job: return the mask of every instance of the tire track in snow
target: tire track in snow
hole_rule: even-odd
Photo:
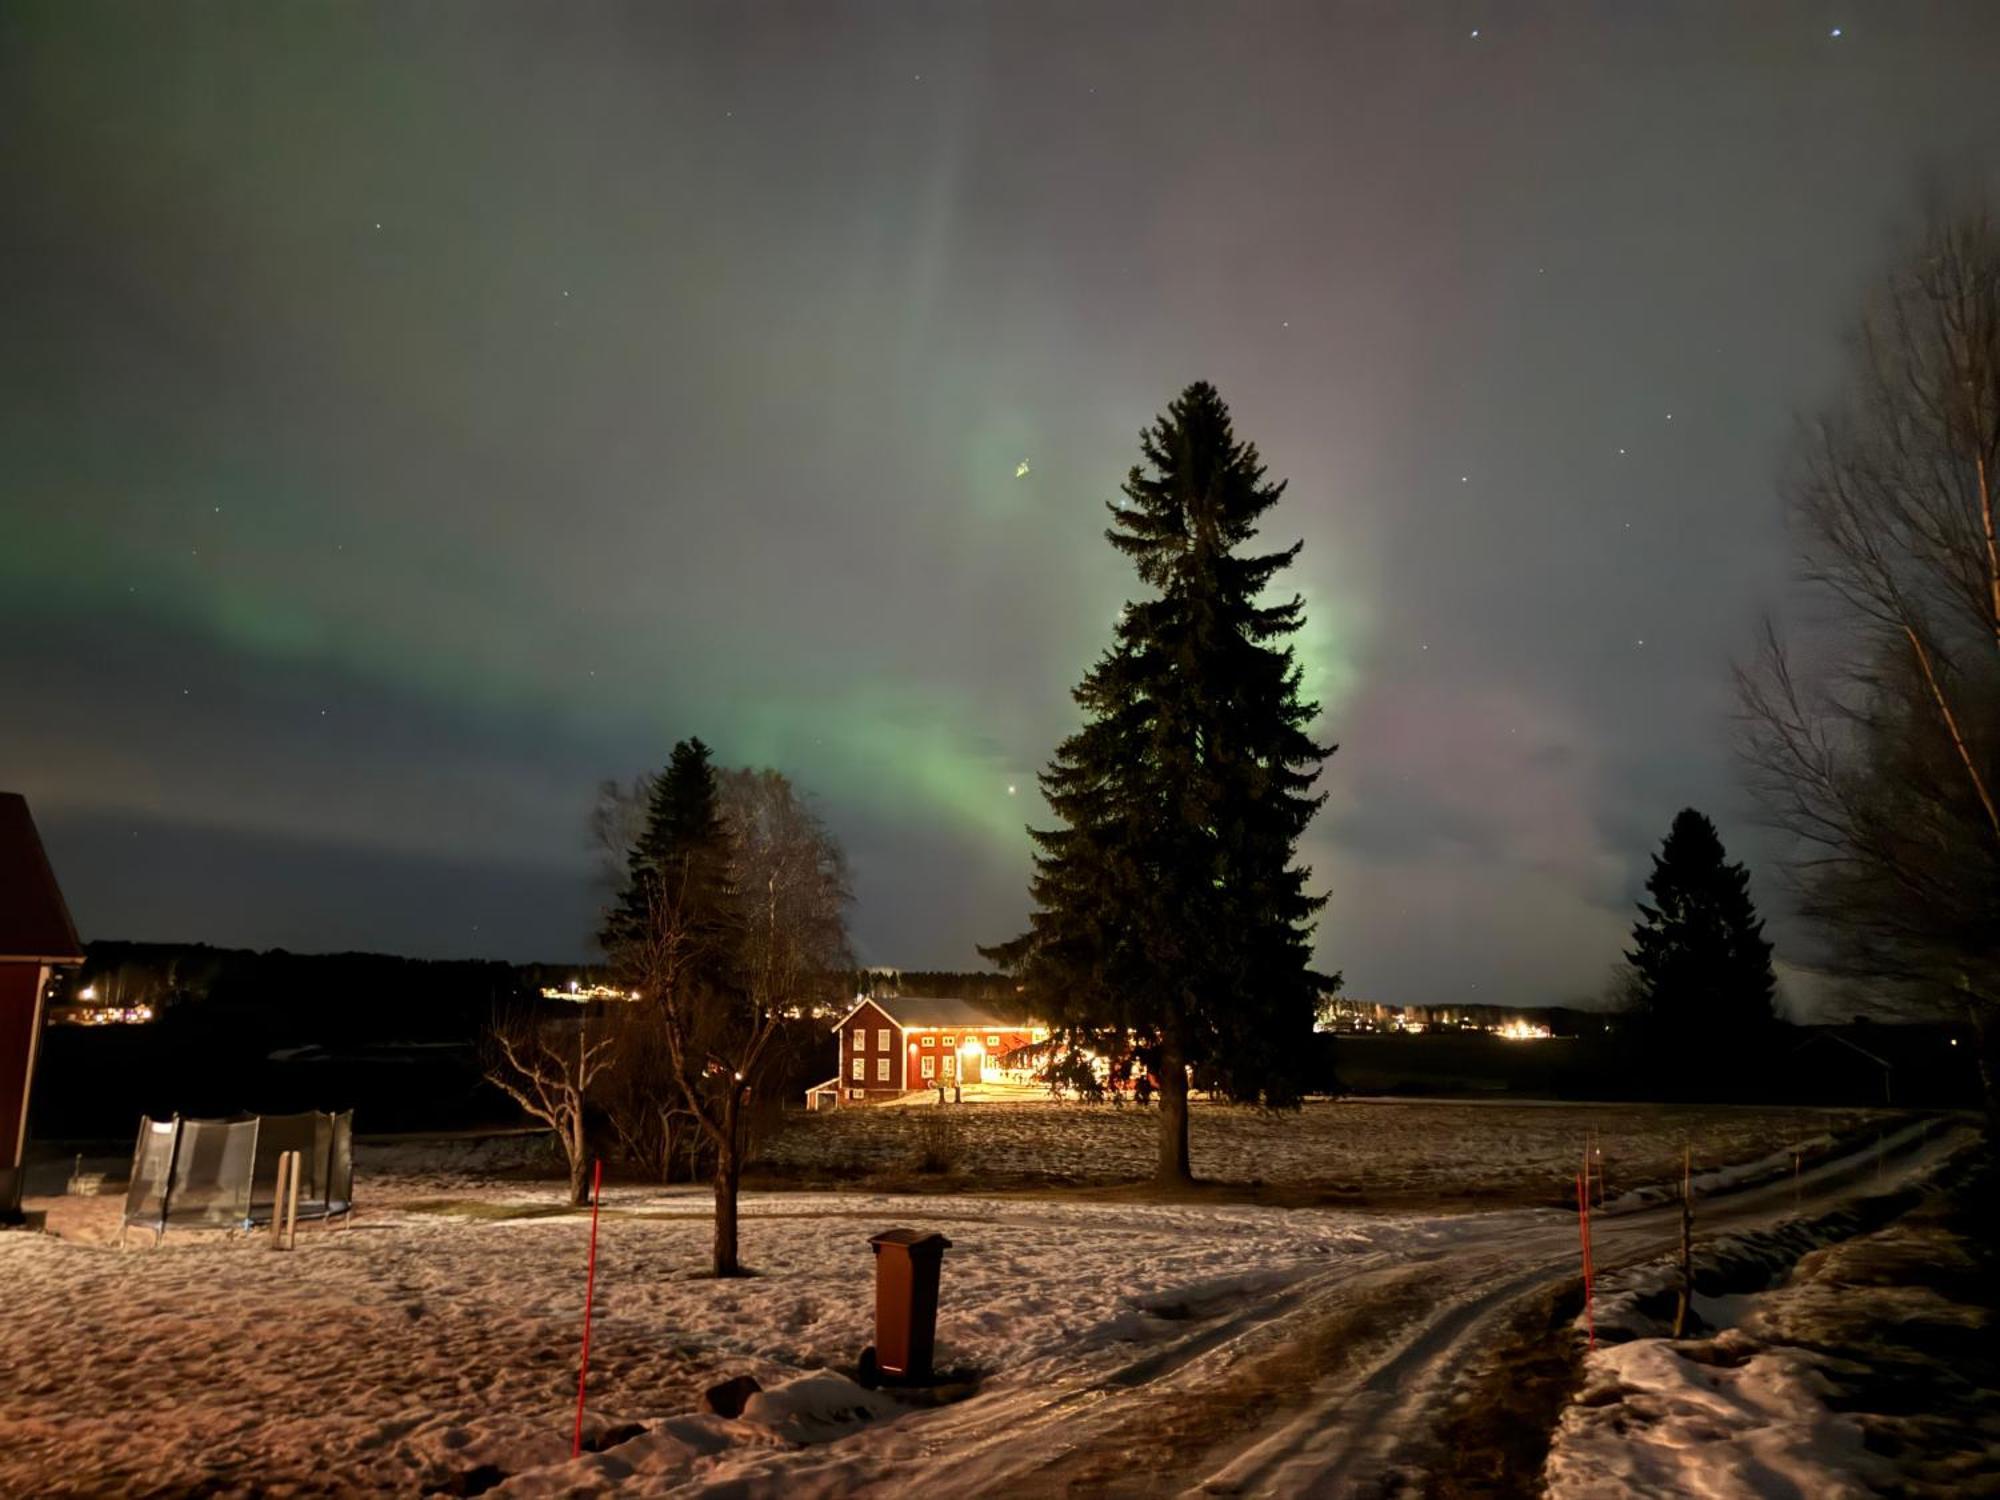
[[[1506,1245],[1518,1274],[1454,1298],[1359,1380],[1337,1378],[1316,1389],[1306,1406],[1257,1436],[1185,1492],[1192,1495],[1245,1494],[1274,1497],[1393,1494],[1428,1457],[1426,1441],[1456,1372],[1521,1299],[1577,1276],[1573,1224]],[[1933,1139],[1933,1122],[1923,1121],[1825,1162],[1799,1177],[1741,1188],[1702,1202],[1696,1229],[1702,1234],[1827,1210],[1883,1182],[1892,1161],[1900,1178],[1935,1166],[1971,1139],[1964,1129],[1948,1129]],[[1605,1268],[1655,1256],[1678,1244],[1678,1204],[1667,1204],[1599,1218],[1592,1233]]]

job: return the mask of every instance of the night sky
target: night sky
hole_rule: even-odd
[[[1829,398],[1859,297],[1921,215],[1925,182],[1981,183],[2000,137],[2000,5],[1177,5],[76,5],[0,9],[0,786],[30,796],[84,935],[561,960],[585,957],[595,901],[584,822],[597,780],[656,766],[689,733],[730,763],[772,763],[814,794],[853,861],[855,944],[865,962],[962,968],[1024,921],[1035,771],[1076,716],[1068,697],[1135,583],[1101,534],[1141,426],[1191,379],[1213,380],[1288,492],[1270,539],[1302,539],[1303,661],[1338,752],[1305,854],[1330,897],[1320,951],[1359,997],[1405,1002],[1570,1000],[1599,990],[1673,811],[1694,802],[1752,862],[1784,956],[1804,957],[1731,755],[1728,673],[1791,572],[1776,486],[1797,417]]]

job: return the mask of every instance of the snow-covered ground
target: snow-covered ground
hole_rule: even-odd
[[[41,1198],[52,1233],[0,1235],[11,1337],[0,1350],[0,1495],[424,1492],[542,1495],[699,1492],[783,1495],[914,1492],[934,1481],[937,1454],[950,1452],[955,1486],[968,1493],[1018,1493],[1020,1451],[1061,1455],[1099,1414],[1137,1420],[1109,1452],[1140,1452],[1173,1404],[1205,1402],[1307,1323],[1367,1328],[1384,1293],[1396,1311],[1355,1349],[1435,1307],[1487,1294],[1528,1263],[1563,1265],[1574,1222],[1552,1210],[1359,1212],[1342,1206],[1131,1202],[1128,1195],[979,1196],[981,1151],[1059,1148],[1064,1111],[1022,1105],[1015,1134],[986,1134],[967,1107],[971,1151],[956,1175],[929,1178],[920,1196],[857,1191],[750,1192],[744,1202],[742,1257],[759,1275],[721,1283],[704,1276],[711,1227],[706,1193],[614,1184],[604,1193],[587,1431],[607,1446],[572,1462],[569,1453],[589,1216],[567,1209],[532,1137],[438,1143],[364,1143],[357,1153],[359,1214],[351,1227],[306,1226],[295,1253],[272,1252],[263,1239],[187,1233],[118,1249],[118,1198]],[[1714,1164],[1829,1132],[1828,1116],[1795,1112],[1654,1112],[1655,1145],[1644,1147],[1639,1113],[1556,1107],[1404,1104],[1321,1106],[1302,1119],[1198,1109],[1197,1164],[1211,1173],[1233,1158],[1241,1176],[1357,1171],[1446,1199],[1454,1181],[1476,1202],[1560,1199],[1585,1128],[1596,1128],[1628,1183],[1646,1159],[1670,1167],[1687,1132]],[[842,1376],[872,1335],[872,1233],[901,1224],[947,1234],[938,1362],[975,1378],[976,1397],[914,1414]],[[695,1413],[704,1387],[746,1372],[768,1388],[736,1421]],[[919,1111],[848,1111],[849,1126],[912,1132]],[[1146,1116],[1084,1111],[1078,1130],[1151,1128]]]
[[[452,1208],[422,1206],[437,1179],[363,1181],[364,1210],[351,1228],[305,1227],[295,1253],[272,1252],[263,1239],[175,1233],[159,1248],[116,1249],[116,1198],[47,1200],[52,1235],[0,1235],[0,1285],[6,1286],[11,1335],[0,1351],[0,1494],[381,1489],[402,1492],[512,1474],[508,1493],[567,1493],[645,1463],[645,1488],[700,1466],[714,1477],[802,1435],[829,1436],[823,1417],[871,1399],[832,1379],[752,1409],[741,1422],[691,1416],[704,1386],[745,1371],[771,1387],[854,1359],[873,1333],[871,1233],[903,1223],[948,1234],[938,1360],[1029,1391],[1094,1359],[1115,1361],[1203,1304],[1282,1284],[1338,1257],[1417,1254],[1451,1235],[1450,1222],[1311,1211],[755,1193],[744,1202],[743,1256],[761,1275],[722,1283],[702,1276],[711,1224],[701,1194],[624,1191],[608,1194],[600,1234],[588,1430],[687,1419],[568,1467],[588,1217],[557,1211],[555,1188],[461,1192]]]

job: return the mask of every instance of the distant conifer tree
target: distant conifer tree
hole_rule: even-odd
[[[1635,971],[1634,1001],[1643,1032],[1677,1056],[1687,1051],[1713,1051],[1720,1042],[1752,1040],[1765,1034],[1774,1021],[1772,951],[1750,895],[1748,872],[1741,863],[1729,864],[1717,831],[1708,818],[1690,807],[1677,814],[1646,883],[1651,902],[1642,902],[1628,958]]]
[[[719,806],[718,783],[709,748],[697,737],[677,742],[664,769],[651,778],[644,823],[629,853],[625,883],[605,916],[599,943],[613,959],[648,931],[661,882],[671,875],[677,898],[702,915],[700,936],[710,939],[708,951],[720,955],[728,949],[720,928],[732,921],[728,837]]]
[[[1323,799],[1311,787],[1331,749],[1307,734],[1318,707],[1302,698],[1300,671],[1287,641],[1303,624],[1303,601],[1263,602],[1263,591],[1300,550],[1245,553],[1284,485],[1267,483],[1255,448],[1236,439],[1225,403],[1209,384],[1192,384],[1140,438],[1144,464],[1132,468],[1106,536],[1134,564],[1147,592],[1124,609],[1112,644],[1073,693],[1087,721],[1059,747],[1040,781],[1060,826],[1036,831],[1030,931],[984,953],[1023,978],[1028,999],[1073,1056],[1086,1048],[1160,1093],[1160,1179],[1189,1179],[1187,1100],[1191,1078],[1231,1098],[1284,1106],[1300,1099],[1317,997],[1339,983],[1312,971],[1314,918],[1326,898],[1308,893],[1309,870],[1293,862],[1296,843]]]

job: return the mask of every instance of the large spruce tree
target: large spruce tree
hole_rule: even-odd
[[[1300,551],[1250,552],[1259,519],[1282,496],[1283,483],[1268,483],[1255,448],[1235,438],[1227,408],[1213,386],[1192,384],[1140,438],[1144,464],[1132,468],[1106,536],[1134,564],[1146,592],[1126,606],[1112,644],[1073,693],[1087,721],[1059,747],[1040,781],[1060,826],[1030,832],[1036,844],[1029,932],[985,954],[1021,976],[1031,999],[1073,1056],[1086,1049],[1156,1083],[1160,1094],[1159,1176],[1167,1182],[1190,1179],[1187,1107],[1190,1079],[1234,1099],[1284,1106],[1299,1101],[1316,998],[1339,982],[1312,971],[1313,918],[1326,898],[1308,893],[1309,871],[1295,862],[1295,844],[1323,799],[1311,787],[1331,749],[1308,735],[1318,707],[1302,699],[1300,671],[1287,642],[1304,621],[1299,597],[1267,603],[1264,590]]]
[[[1677,1057],[1694,1051],[1718,1056],[1723,1045],[1761,1038],[1774,1020],[1772,951],[1749,893],[1749,874],[1741,863],[1729,863],[1717,831],[1709,819],[1690,807],[1677,814],[1653,866],[1628,957],[1637,975],[1636,1004],[1647,1039]]]

